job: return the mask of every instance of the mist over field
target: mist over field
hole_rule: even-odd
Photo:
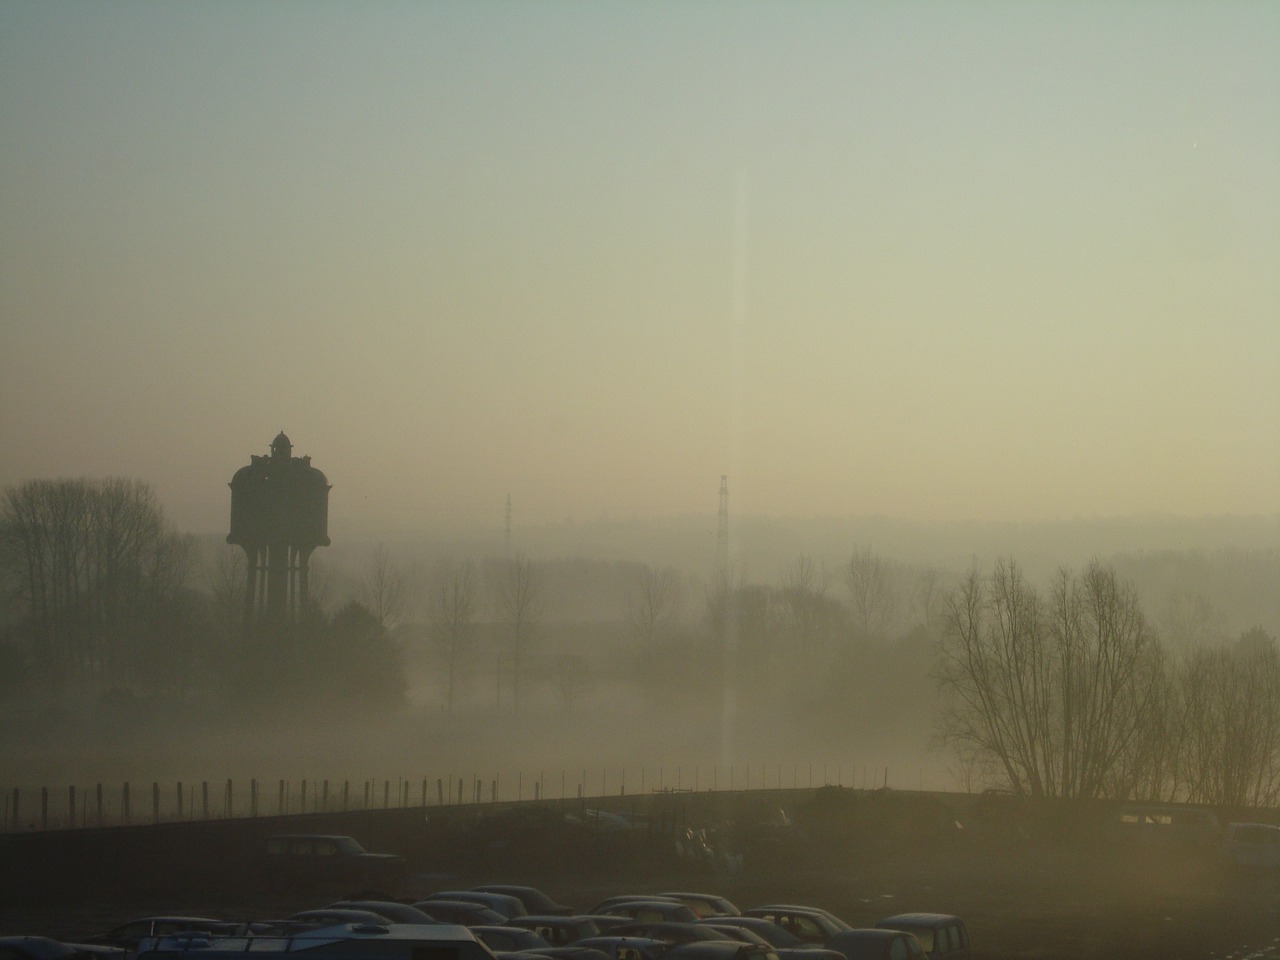
[[[747,520],[736,526],[743,584],[779,591],[801,556],[810,558],[831,603],[853,615],[846,569],[857,555],[882,561],[887,590],[882,615],[869,629],[850,622],[820,650],[795,647],[775,608],[771,644],[733,661],[709,624],[715,518],[643,523],[619,522],[518,529],[512,539],[535,557],[546,595],[544,613],[528,641],[520,706],[513,706],[509,632],[490,594],[477,605],[474,641],[456,666],[454,704],[447,707],[448,664],[430,609],[442,563],[472,549],[476,563],[503,547],[501,531],[336,542],[316,563],[316,594],[329,612],[370,598],[370,574],[380,557],[397,588],[388,620],[393,658],[377,668],[402,680],[369,695],[330,684],[299,690],[286,674],[262,677],[266,698],[241,701],[221,668],[239,640],[206,644],[180,691],[158,684],[85,685],[45,699],[6,687],[0,743],[9,787],[142,783],[278,781],[410,783],[416,797],[425,778],[434,803],[438,782],[479,781],[506,797],[553,796],[699,786],[822,784],[968,790],[988,783],[961,768],[939,739],[938,639],[945,626],[946,595],[966,572],[1004,555],[1024,564],[1029,577],[1046,583],[1055,569],[1101,556],[1137,588],[1144,610],[1174,656],[1231,641],[1252,628],[1280,634],[1280,565],[1275,518],[1105,521],[1028,525],[920,525],[872,519],[818,524]],[[677,571],[677,613],[650,651],[628,613],[639,574],[662,566]],[[233,548],[203,537],[193,588],[209,594],[218,564]]]

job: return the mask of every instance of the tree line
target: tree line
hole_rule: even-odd
[[[1133,585],[1104,562],[1061,572],[1043,589],[1029,582],[1013,559],[959,576],[901,565],[860,547],[836,565],[800,556],[772,584],[748,581],[732,569],[705,581],[668,567],[634,562],[591,566],[514,557],[448,558],[409,575],[379,546],[349,598],[333,604],[319,576],[312,606],[293,627],[269,638],[243,635],[244,554],[228,547],[202,571],[195,542],[170,526],[152,489],[140,480],[34,480],[6,489],[0,505],[0,697],[59,690],[214,696],[249,706],[308,701],[329,708],[367,704],[390,710],[406,702],[406,650],[428,649],[444,712],[484,699],[509,715],[532,709],[533,692],[551,690],[566,711],[611,667],[602,655],[544,652],[566,627],[557,605],[557,578],[588,578],[597,593],[614,584],[612,638],[626,635],[625,656],[612,662],[612,682],[634,684],[657,706],[729,689],[805,728],[851,732],[933,718],[933,735],[949,750],[962,782],[1049,797],[1126,797],[1266,805],[1280,800],[1280,658],[1275,639],[1259,628],[1230,641],[1172,646],[1162,638]]]

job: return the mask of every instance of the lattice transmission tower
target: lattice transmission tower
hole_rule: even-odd
[[[728,543],[729,533],[728,490],[727,475],[722,475],[720,484],[716,564],[717,562],[717,574],[722,584],[727,583],[729,572],[729,547]]]

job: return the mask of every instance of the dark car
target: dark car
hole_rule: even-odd
[[[626,899],[596,908],[593,912],[626,917],[642,922],[669,922],[692,923],[698,919],[698,915],[686,904],[675,899],[645,898],[641,899]]]
[[[398,923],[428,924],[436,922],[429,914],[409,904],[396,901],[374,900],[343,900],[329,904],[326,909],[332,910],[337,909],[360,910],[369,911],[384,916],[387,920]]]
[[[426,899],[415,902],[413,906],[428,914],[437,923],[456,924],[465,926],[486,925],[498,926],[505,925],[507,919],[497,912],[481,904],[469,901],[439,900]]]
[[[594,918],[587,916],[526,915],[510,919],[507,925],[522,927],[533,931],[553,946],[565,946],[588,937],[598,936],[602,931]]]
[[[621,936],[601,936],[579,941],[575,946],[588,948],[602,952],[612,960],[655,960],[669,949],[671,944],[665,941],[650,938]]]
[[[539,949],[528,953],[518,952],[515,956],[520,957],[528,955],[534,955],[552,960],[610,960],[610,956],[602,951],[589,947],[580,946],[580,945],[555,946]]]
[[[887,928],[908,932],[916,937],[931,960],[967,960],[971,955],[967,928],[960,917],[951,914],[920,912],[898,914],[882,919],[875,925],[879,928]]]
[[[913,934],[902,931],[884,928],[850,929],[835,935],[827,944],[827,948],[838,952],[848,960],[925,960],[926,955],[921,944]]]
[[[770,920],[805,943],[824,945],[836,934],[852,929],[850,925],[827,911],[812,906],[788,904],[771,904],[744,910],[742,915],[760,917]]]
[[[470,928],[474,936],[495,953],[510,953],[520,951],[538,953],[552,945],[535,932],[526,928],[503,925],[475,925]]]
[[[392,922],[391,918],[383,914],[368,910],[344,908],[320,908],[297,912],[286,918],[285,922],[296,930],[301,925],[316,927],[344,924],[384,924]]]
[[[85,943],[130,949],[136,949],[142,939],[189,932],[196,933],[230,935],[239,932],[240,925],[232,922],[202,917],[165,915],[139,918],[110,929],[104,933],[87,939]]]
[[[706,941],[723,939],[723,936],[709,927],[693,922],[661,921],[633,921],[614,928],[610,931],[610,935],[621,936],[642,937],[661,940],[671,945],[693,941]]]
[[[0,957],[4,960],[99,960],[99,958],[124,958],[126,954],[124,948],[98,945],[67,943],[41,936],[0,936]]]
[[[403,881],[406,859],[396,855],[367,852],[352,836],[296,834],[267,837],[264,847],[264,875],[276,890],[302,890],[328,886],[339,886],[348,890],[373,890],[394,892]]]
[[[757,935],[777,949],[788,949],[804,946],[804,942],[772,921],[762,917],[734,916],[699,919],[699,924],[717,927],[731,926],[746,930]]]
[[[676,945],[662,955],[661,960],[778,960],[778,956],[768,944],[753,944],[727,940],[713,940],[709,941],[692,941]]]
[[[692,908],[699,918],[741,915],[741,910],[728,899],[718,895],[692,892],[666,892],[658,894],[659,897],[679,900]]]
[[[516,897],[523,903],[527,914],[538,915],[552,915],[567,916],[576,913],[571,906],[558,903],[538,888],[530,886],[507,884],[483,884],[470,888],[476,891],[498,893]]]
[[[472,889],[468,890],[447,890],[434,892],[424,899],[429,900],[448,900],[479,903],[508,918],[525,915],[528,911],[520,899],[512,895],[498,892]]]

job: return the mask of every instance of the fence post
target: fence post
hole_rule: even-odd
[[[428,780],[425,776],[422,781],[422,791],[421,795],[422,799],[422,806],[425,810],[428,804]]]
[[[385,809],[389,808],[389,779],[384,781],[383,802],[383,808]]]
[[[160,819],[160,794],[158,782],[153,781],[152,798],[152,805],[153,823],[159,823]]]
[[[228,778],[226,785],[224,809],[224,816],[230,818],[233,814],[234,807],[233,804],[233,783],[232,779]]]
[[[349,802],[349,781],[344,779],[342,799],[342,811],[345,812],[348,810]]]
[[[128,825],[130,818],[130,807],[129,782],[124,782],[122,789],[122,809],[121,814],[122,820],[122,824]]]
[[[286,795],[285,782],[282,778],[279,782],[278,807],[278,815],[283,815],[285,812],[285,801]]]
[[[202,781],[202,819],[207,820],[209,819],[209,804],[208,781]]]
[[[181,821],[184,819],[184,807],[183,786],[181,781],[177,781],[177,798],[178,820]]]
[[[323,782],[323,790],[321,807],[323,812],[328,812],[329,796],[329,782],[326,778]]]
[[[69,811],[69,827],[74,828],[76,821],[76,791],[74,785],[68,787]]]
[[[13,787],[13,822],[15,830],[20,828],[20,789],[17,787]]]
[[[101,783],[96,783],[97,826],[102,827],[105,823],[103,801],[103,789]]]
[[[48,787],[41,787],[41,818],[42,830],[48,830]]]
[[[444,799],[443,778],[437,778],[437,791],[440,806],[444,806]]]
[[[250,816],[257,819],[258,813],[258,786],[256,778],[251,778],[250,784],[251,796],[251,809]]]
[[[304,814],[306,813],[307,799],[307,780],[303,779],[301,782],[300,803],[300,812]]]

